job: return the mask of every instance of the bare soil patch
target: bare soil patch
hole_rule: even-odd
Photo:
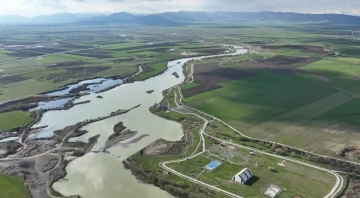
[[[230,68],[223,68],[219,67],[218,62],[213,62],[209,63],[199,64],[194,67],[194,83],[201,84],[195,87],[184,90],[183,93],[185,97],[190,97],[202,93],[222,87],[222,86],[218,84],[234,80],[239,80],[239,79],[251,77],[257,75],[256,73]]]
[[[18,76],[12,76],[4,77],[0,78],[0,84],[4,85],[18,82],[27,80],[30,78],[26,77],[17,75]]]

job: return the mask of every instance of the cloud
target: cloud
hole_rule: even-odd
[[[213,11],[272,11],[293,12],[316,13],[343,13],[360,15],[360,2],[352,0],[304,0],[300,1],[290,0],[1,0],[0,13],[3,15],[23,15],[30,16],[63,12],[81,13],[86,12],[117,12],[148,13],[174,11],[184,10]]]

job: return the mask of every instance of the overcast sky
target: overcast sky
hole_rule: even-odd
[[[360,15],[360,0],[0,0],[0,15],[13,15],[32,16],[57,13],[69,12],[73,13],[96,12],[115,12],[148,13],[187,10],[206,11],[283,11],[307,13],[343,13],[356,15]]]

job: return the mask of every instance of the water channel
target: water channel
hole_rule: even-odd
[[[139,133],[135,138],[141,135],[146,134],[150,135],[136,143],[120,145],[110,148],[110,154],[102,153],[90,153],[83,156],[72,161],[66,168],[67,174],[65,178],[60,180],[53,185],[54,189],[66,196],[79,195],[84,198],[95,198],[104,197],[108,198],[127,197],[141,198],[152,197],[166,198],[172,195],[151,185],[144,184],[137,181],[130,171],[124,169],[121,161],[134,154],[154,141],[161,138],[171,141],[180,140],[183,135],[182,127],[178,123],[166,120],[152,114],[148,110],[150,106],[161,101],[163,97],[162,91],[181,83],[184,81],[185,77],[182,71],[182,67],[187,61],[215,56],[206,56],[194,58],[185,58],[169,62],[167,71],[160,75],[156,76],[144,81],[128,84],[124,84],[111,90],[98,94],[92,93],[82,97],[74,101],[75,102],[90,100],[92,102],[76,106],[68,110],[58,111],[52,111],[45,113],[42,119],[35,127],[44,126],[49,127],[41,130],[35,137],[51,137],[54,131],[85,120],[106,116],[118,109],[129,109],[141,103],[141,106],[127,113],[88,125],[81,129],[89,131],[88,133],[80,137],[71,139],[71,141],[87,141],[88,138],[101,133],[99,140],[92,151],[99,151],[103,146],[105,141],[113,132],[113,126],[119,122],[122,121],[127,128]],[[236,47],[236,52],[232,54],[243,54],[247,52],[245,48]],[[179,73],[179,78],[172,76],[173,71]],[[147,90],[154,90],[153,94],[146,94]],[[102,100],[96,97],[100,95],[104,98]],[[58,91],[55,95],[59,95]]]

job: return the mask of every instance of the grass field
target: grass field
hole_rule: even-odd
[[[2,41],[1,46],[5,48],[0,51],[0,102],[8,100],[49,91],[80,80],[96,77],[126,77],[137,72],[139,65],[144,65],[156,62],[164,62],[164,65],[157,64],[151,65],[155,70],[146,72],[137,77],[137,80],[148,78],[165,70],[166,68],[165,62],[172,59],[181,58],[180,52],[196,52],[202,54],[209,54],[224,51],[226,48],[195,42],[191,39],[185,39],[180,35],[169,36],[166,29],[159,28],[142,27],[135,31],[131,28],[129,30],[121,28],[104,26],[104,28],[109,34],[104,34],[96,27],[88,26],[77,27],[71,26],[49,28],[41,28],[35,27],[31,30],[25,30],[20,27],[16,27],[6,32],[2,32]],[[6,49],[6,45],[14,45],[18,45],[18,47]],[[18,59],[19,61],[5,64],[4,62]],[[42,47],[32,47],[37,44],[44,46]],[[125,36],[120,36],[118,31],[122,32]],[[168,49],[175,49],[171,54]],[[36,57],[36,59],[30,59]]]
[[[135,76],[134,80],[143,80],[148,78],[159,74],[163,72],[167,69],[167,65],[166,62],[159,62],[161,63],[157,63],[149,65],[152,69],[153,70],[146,71],[146,70],[139,74],[140,75]]]
[[[219,143],[206,137],[206,145],[207,151],[203,154],[195,158],[178,163],[167,164],[168,166],[186,175],[196,178],[201,181],[242,196],[247,197],[266,197],[263,193],[270,184],[275,184],[286,189],[281,193],[279,197],[283,198],[299,196],[304,197],[322,197],[327,194],[335,183],[335,177],[328,173],[289,162],[285,162],[285,168],[278,165],[282,160],[278,158],[271,157],[257,153],[253,156],[248,153],[252,150],[242,149],[237,149],[232,152],[244,157],[240,160],[238,164],[232,164],[229,162],[235,162],[233,158],[226,161],[222,159],[208,153],[212,146]],[[172,160],[187,156],[150,157],[137,154],[132,157],[153,172],[159,172],[163,181],[170,179],[175,182],[180,182],[184,180],[171,174],[163,176],[162,169],[157,165],[163,161]],[[244,168],[249,168],[255,175],[254,179],[249,181],[246,185],[243,185],[231,182],[231,178]],[[162,117],[173,120],[192,120],[192,118],[186,115],[182,115],[175,112],[168,113],[162,112],[156,112]],[[213,160],[218,160],[222,161],[222,165],[212,172],[206,171],[200,175],[206,165]],[[199,141],[197,131],[199,127],[193,129],[193,133],[195,138],[193,144],[186,153],[192,153]],[[220,131],[223,139],[227,139],[225,129],[220,128],[223,125],[217,125],[217,129]],[[275,168],[275,172],[267,171],[268,166]],[[206,127],[206,132],[212,133],[210,128]],[[184,189],[190,189],[188,186]],[[260,166],[256,166],[257,162]]]
[[[8,130],[11,129],[25,126],[30,123],[33,119],[30,114],[31,113],[20,111],[12,111],[14,112],[0,113],[0,131]]]
[[[2,175],[0,175],[0,197],[3,198],[29,198],[31,197],[27,189],[24,185],[23,182],[23,178],[19,177],[9,177]]]
[[[359,103],[355,95],[360,94],[360,87],[358,82],[359,70],[358,59],[345,57],[325,57],[321,60],[298,67],[287,64],[277,66],[257,65],[250,60],[263,60],[256,56],[250,55],[242,58],[226,59],[221,60],[219,65],[253,72],[255,76],[240,79],[222,83],[219,88],[200,93],[184,99],[186,104],[215,116],[227,122],[249,136],[282,143],[318,153],[335,156],[337,152],[345,147],[353,147],[360,148],[360,135],[356,131],[360,130],[360,122],[358,121],[356,107]],[[189,84],[182,87],[184,91],[198,86],[195,73],[195,83]],[[204,60],[200,64],[204,64]]]
[[[226,161],[222,161],[222,165],[213,171],[207,171],[197,178],[199,180],[208,183],[242,196],[247,197],[266,197],[263,193],[270,184],[275,184],[285,189],[278,197],[282,197],[285,198],[298,196],[305,197],[322,197],[328,193],[335,182],[335,177],[328,173],[286,161],[286,167],[282,167],[278,165],[282,160],[264,155],[256,154],[253,156],[249,155],[250,150],[238,149],[235,152],[239,153],[247,158],[248,160],[245,164],[239,165],[232,164]],[[189,176],[196,177],[201,173],[206,165],[213,159],[219,160],[219,158],[205,154],[184,162],[172,164],[169,166],[180,172]],[[254,178],[244,185],[231,182],[232,177],[244,168],[249,168],[255,176]],[[275,173],[267,170],[269,166],[275,168]],[[211,140],[207,138],[206,142],[210,142],[207,146],[208,148],[212,146]],[[255,166],[257,162],[259,166]]]

